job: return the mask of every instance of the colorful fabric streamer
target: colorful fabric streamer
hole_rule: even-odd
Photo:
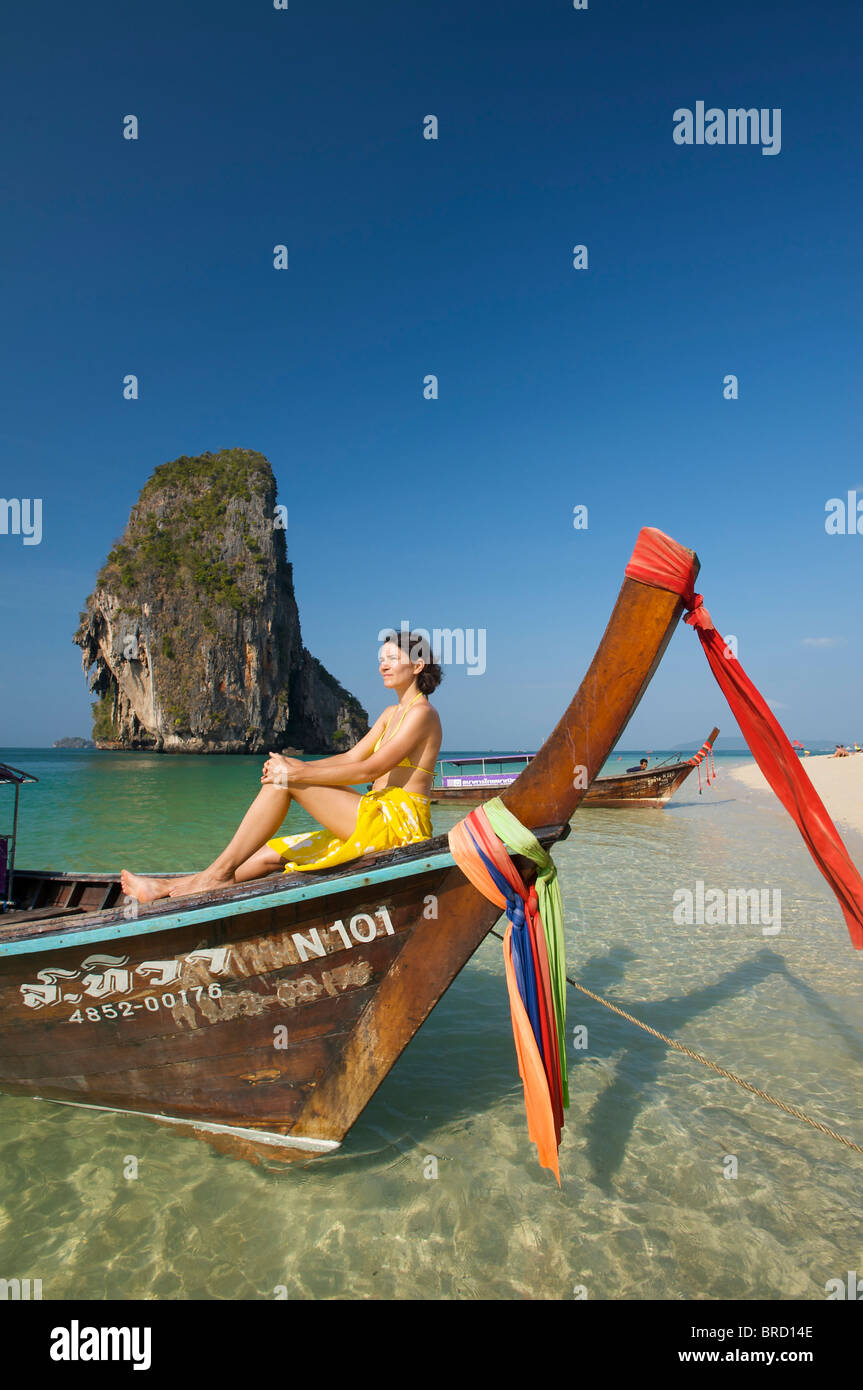
[[[706,774],[708,788],[716,778],[715,764],[712,745],[706,740],[699,750],[691,757],[686,760],[687,764],[694,766],[698,769],[699,787],[699,794],[702,794],[701,762],[706,759]]]
[[[553,1171],[560,1186],[558,1155],[565,1107],[569,1104],[565,1054],[565,959],[561,897],[554,862],[532,834],[506,809],[498,797],[477,808],[449,832],[449,844],[456,863],[479,891],[507,913],[503,952],[518,1066],[524,1089],[529,1138],[536,1144],[541,1165]],[[537,864],[536,883],[526,886],[509,853],[525,854]]]
[[[685,622],[695,627],[707,659],[755,759],[772,788],[796,824],[814,860],[838,899],[855,949],[863,948],[863,880],[781,726],[713,623],[700,594],[695,594],[692,554],[656,528],[642,528],[625,575],[638,581],[679,594],[687,606]]]

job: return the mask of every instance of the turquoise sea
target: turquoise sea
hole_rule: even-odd
[[[142,1120],[0,1095],[0,1277],[41,1279],[45,1299],[371,1299],[824,1299],[826,1282],[861,1267],[863,1158],[677,1052],[570,988],[568,1026],[571,1101],[561,1151],[562,1189],[538,1164],[526,1132],[499,941],[489,936],[433,1012],[335,1156],[277,1169],[255,1168]],[[569,975],[656,1028],[863,1144],[863,953],[854,952],[837,905],[778,802],[748,790],[729,774],[740,757],[717,755],[718,780],[699,795],[696,773],[665,811],[580,810],[569,839],[555,848],[566,910]],[[18,865],[46,868],[173,870],[198,867],[221,847],[257,790],[261,757],[182,757],[15,748],[0,757],[41,779],[22,790]],[[722,889],[781,890],[781,927],[676,924],[673,894],[699,882]],[[435,831],[447,829],[464,810],[436,806]],[[0,787],[0,832],[11,818],[11,791]],[[637,761],[640,750],[628,750],[607,772]],[[293,807],[287,829],[301,829],[308,819]],[[848,837],[850,852],[863,864],[863,841]]]

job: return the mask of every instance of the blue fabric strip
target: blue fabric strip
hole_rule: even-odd
[[[476,849],[497,887],[506,899],[506,914],[512,925],[511,941],[513,963],[519,992],[528,1015],[541,1058],[547,1062],[542,1044],[542,1034],[539,1009],[538,992],[531,945],[529,938],[522,899],[481,848],[466,821],[465,826]]]

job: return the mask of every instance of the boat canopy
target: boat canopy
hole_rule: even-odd
[[[38,778],[19,769],[0,763],[0,782],[20,784],[31,782],[37,782]]]
[[[0,913],[6,912],[11,904],[17,830],[20,786],[25,783],[38,783],[38,778],[19,769],[0,763],[0,784],[10,784],[15,786],[13,821],[11,833],[0,834]]]
[[[437,762],[441,765],[460,766],[502,762],[521,761],[529,762],[537,755],[533,753],[507,753],[496,755],[487,755],[483,757],[476,756],[463,758],[440,757]]]
[[[501,768],[508,763],[520,764],[520,771],[529,764],[536,754],[523,752],[459,758],[440,757],[435,765],[438,778],[436,785],[441,790],[471,786],[507,786],[516,779],[519,771],[504,771],[488,772],[488,765]],[[474,773],[462,773],[465,768],[477,769]],[[456,773],[447,775],[444,769],[456,769]]]

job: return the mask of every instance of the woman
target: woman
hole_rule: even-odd
[[[208,868],[196,874],[167,879],[138,876],[124,870],[120,877],[125,894],[142,902],[208,891],[263,876],[282,866],[285,872],[326,868],[370,852],[428,839],[432,834],[429,794],[442,737],[440,718],[427,699],[443,678],[440,666],[432,661],[427,640],[401,630],[382,645],[378,667],[385,686],[397,695],[397,704],[386,707],[369,732],[349,752],[309,763],[271,752],[261,777],[262,788],[227,847]],[[270,839],[285,818],[294,799],[326,829]],[[351,785],[371,781],[372,789],[361,797]],[[419,652],[426,658],[412,659]]]

